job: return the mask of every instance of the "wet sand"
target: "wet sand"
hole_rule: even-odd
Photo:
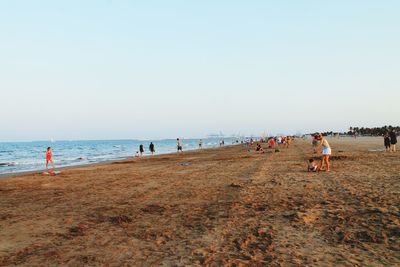
[[[184,153],[179,155],[166,155],[66,170],[59,176],[45,176],[38,174],[25,175],[0,181],[0,266],[183,266],[187,265],[234,266],[400,266],[400,153],[386,153],[372,150],[382,148],[382,138],[330,139],[334,151],[331,173],[306,173],[306,160],[314,156],[309,142],[297,139],[289,149],[269,150],[264,154],[250,153],[242,146],[238,146]]]

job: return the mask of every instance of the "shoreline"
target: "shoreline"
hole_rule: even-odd
[[[114,162],[121,162],[129,160],[136,159],[136,156],[126,157],[119,159],[111,159],[98,162],[86,163],[60,167],[56,167],[55,170],[67,170],[86,167],[95,166],[106,164],[110,164]],[[1,173],[0,176],[0,180],[19,177],[19,176],[23,176],[33,174],[41,173],[47,170],[43,168],[43,169],[32,170],[18,171],[19,172]],[[334,137],[330,136],[327,140],[356,140],[354,141],[373,138],[382,138],[379,136],[359,136],[355,138],[351,136],[346,136]],[[219,146],[214,147],[204,148],[201,149],[197,148],[185,150],[184,153],[203,150],[216,149],[223,148]],[[174,154],[177,152],[169,152],[165,153],[162,153],[154,155],[145,155],[139,158],[155,157],[161,155],[167,155]],[[234,144],[225,144],[224,147],[244,145],[240,143],[236,143]],[[385,149],[376,147],[371,149],[378,152]],[[123,141],[126,139],[116,140],[104,140],[107,141]],[[81,141],[98,141],[96,140],[78,140]],[[305,140],[301,138],[297,138],[297,140]],[[168,139],[161,139],[164,140],[170,140]]]
[[[154,155],[144,155],[140,157],[135,157],[135,156],[119,159],[114,159],[91,163],[81,164],[69,166],[57,167],[53,170],[58,171],[63,171],[68,170],[81,169],[87,167],[92,167],[106,165],[121,162],[121,163],[133,160],[146,159],[151,158],[155,158],[160,156],[171,155],[177,154],[177,152],[169,152],[167,153],[162,153]],[[20,171],[22,172],[4,173],[0,174],[0,180],[4,180],[9,179],[16,178],[29,175],[37,174],[41,174],[47,170],[45,169],[37,169],[39,170]],[[182,152],[184,154],[191,152],[200,152],[206,150],[221,149],[225,147],[235,146],[243,144],[233,144],[225,145],[222,147],[213,147],[198,149],[193,149]],[[48,169],[51,170],[51,168]]]

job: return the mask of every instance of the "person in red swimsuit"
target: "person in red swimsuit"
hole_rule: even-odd
[[[276,143],[274,138],[270,138],[268,141],[268,148],[275,148]]]
[[[47,148],[46,157],[46,169],[48,169],[48,163],[50,162],[54,170],[55,167],[52,159],[52,152],[51,147],[49,147]]]

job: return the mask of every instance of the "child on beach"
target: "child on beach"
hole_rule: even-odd
[[[387,132],[384,136],[384,144],[386,151],[390,151],[391,141],[388,133]]]
[[[308,168],[307,166],[308,172],[316,172],[318,169],[318,167],[315,161],[313,160],[315,159],[309,159],[308,164]]]
[[[50,162],[54,170],[55,168],[54,163],[52,157],[52,152],[51,147],[48,147],[46,153],[46,171],[48,168],[48,163]]]
[[[135,157],[140,157],[139,151],[137,151],[135,155]]]

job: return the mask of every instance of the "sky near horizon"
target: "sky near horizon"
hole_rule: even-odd
[[[98,139],[203,137],[211,133],[239,134],[292,133],[330,130],[345,131],[350,126],[368,126],[399,125],[400,75],[400,1],[151,1],[19,1],[0,0],[0,140]]]

